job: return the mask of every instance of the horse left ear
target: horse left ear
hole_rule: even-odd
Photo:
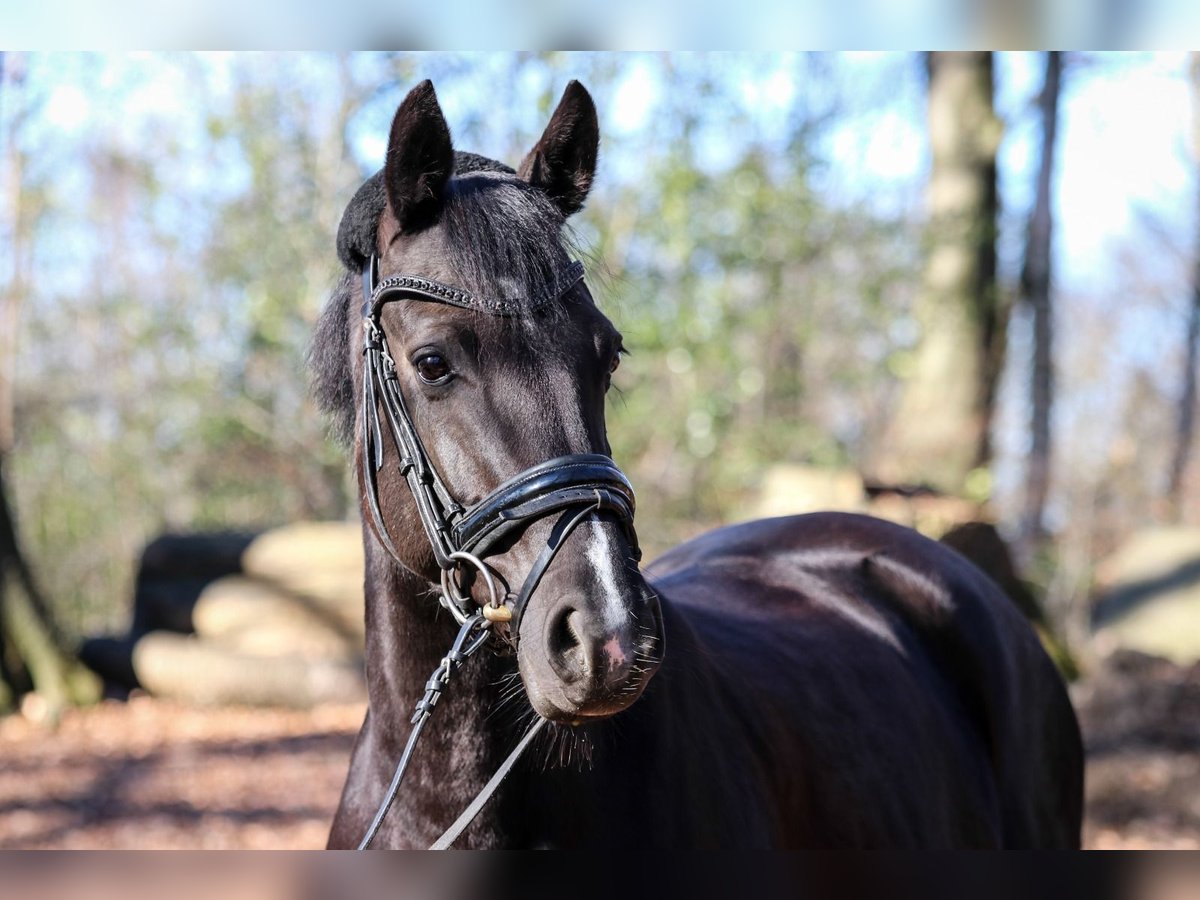
[[[589,93],[578,81],[573,80],[568,85],[543,135],[519,166],[518,175],[532,185],[543,190],[567,218],[581,208],[591,188],[596,166],[599,140],[599,126],[595,106]]]
[[[410,91],[396,112],[391,128],[384,170],[385,187],[388,200],[402,232],[414,233],[432,224],[441,208],[443,191],[453,169],[454,155],[449,128],[443,115],[431,81],[425,80]]]

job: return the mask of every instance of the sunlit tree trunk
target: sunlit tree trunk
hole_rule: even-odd
[[[1054,390],[1052,276],[1051,250],[1053,217],[1051,196],[1061,74],[1061,53],[1049,51],[1046,55],[1045,81],[1039,100],[1043,135],[1034,209],[1030,216],[1021,282],[1022,300],[1031,311],[1033,336],[1030,405],[1030,447],[1026,463],[1021,538],[1026,552],[1035,549],[1045,536],[1044,514],[1050,479],[1051,457],[1051,416]]]
[[[915,312],[922,335],[902,384],[899,402],[875,467],[879,479],[892,483],[925,485],[947,493],[979,495],[988,491],[985,467],[991,456],[989,435],[996,385],[1003,358],[1007,310],[996,288],[995,234],[997,214],[996,155],[1003,129],[993,110],[993,58],[989,52],[937,52],[928,55],[928,121],[932,158],[928,189],[929,246],[921,296]],[[985,478],[972,477],[978,469]]]
[[[1174,447],[1169,470],[1166,497],[1169,516],[1176,521],[1181,520],[1184,507],[1185,478],[1194,438],[1197,392],[1198,367],[1200,367],[1200,225],[1198,225],[1192,283],[1192,293],[1187,325],[1184,364]],[[1190,63],[1190,77],[1193,113],[1193,149],[1196,171],[1200,176],[1200,53],[1192,53]],[[1200,191],[1197,191],[1197,210],[1200,211]]]

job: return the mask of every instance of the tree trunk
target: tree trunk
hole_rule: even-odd
[[[996,156],[1003,128],[993,112],[993,60],[990,52],[936,52],[928,55],[928,111],[932,161],[928,191],[930,244],[916,315],[922,334],[874,473],[887,483],[926,486],[945,493],[985,495],[989,485],[970,476],[991,460],[989,433],[997,381],[1003,359],[1007,309],[996,289],[995,239],[997,213]]]
[[[1043,136],[1035,202],[1029,221],[1024,263],[1021,280],[1022,301],[1028,305],[1032,315],[1033,344],[1030,404],[1030,447],[1026,467],[1022,518],[1020,531],[1022,551],[1027,554],[1037,548],[1045,537],[1044,511],[1049,487],[1051,456],[1051,417],[1054,385],[1053,352],[1052,262],[1051,255],[1053,217],[1051,196],[1061,72],[1061,53],[1047,52],[1044,86],[1039,101],[1042,122]]]
[[[44,712],[54,718],[68,703],[93,701],[98,698],[99,686],[94,677],[75,660],[52,616],[44,597],[22,552],[8,497],[4,473],[4,454],[0,451],[0,652],[7,643],[9,659],[0,668],[0,675],[6,683],[2,698],[11,705],[23,693],[22,670],[28,673],[29,683],[45,703]]]
[[[1174,521],[1180,521],[1184,507],[1185,477],[1194,437],[1197,396],[1198,367],[1200,363],[1200,226],[1198,224],[1192,282],[1192,294],[1187,326],[1183,373],[1174,447],[1171,460],[1166,491],[1166,500],[1169,517]],[[1190,76],[1193,112],[1193,153],[1197,173],[1200,174],[1200,53],[1193,52],[1190,62]],[[1200,211],[1199,201],[1196,209]]]

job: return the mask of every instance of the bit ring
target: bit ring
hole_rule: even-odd
[[[455,574],[459,566],[455,566],[441,570],[441,584],[444,603],[461,626],[470,616],[474,598],[469,594],[464,594]],[[482,575],[489,594],[489,601],[483,605],[485,620],[493,621],[487,614],[488,609],[498,610],[502,607],[493,575],[484,562],[474,555],[464,551],[455,551],[448,554],[448,559],[460,563],[466,563],[472,566]]]

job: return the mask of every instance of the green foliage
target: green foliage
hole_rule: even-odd
[[[890,379],[879,370],[893,346],[885,325],[905,313],[912,292],[910,231],[901,223],[881,221],[862,209],[839,210],[822,201],[810,183],[813,161],[798,139],[779,160],[752,144],[728,172],[704,173],[682,152],[671,153],[647,173],[646,186],[631,186],[615,205],[636,207],[636,243],[606,291],[632,354],[621,372],[610,418],[610,434],[618,459],[631,467],[637,483],[652,485],[653,499],[638,512],[663,547],[711,524],[743,515],[765,466],[780,460],[842,466],[856,460],[872,436],[861,426],[884,401]],[[599,256],[615,269],[613,236],[600,226]]]
[[[60,161],[85,188],[70,194],[55,190],[49,172],[26,171],[20,202],[31,218],[27,232],[18,236],[32,254],[51,254],[63,265],[62,234],[78,233],[65,266],[70,277],[31,282],[21,341],[13,479],[21,526],[34,562],[73,632],[122,625],[128,613],[133,570],[140,547],[161,530],[263,527],[301,518],[337,518],[347,513],[346,466],[342,452],[325,440],[325,426],[308,396],[304,356],[315,318],[335,275],[331,236],[346,197],[361,177],[346,151],[342,132],[365,92],[342,73],[346,60],[319,60],[313,70],[298,71],[286,58],[238,58],[222,75],[232,80],[225,109],[209,96],[199,116],[203,128],[186,141],[187,117],[171,123],[178,129],[134,148],[124,144],[118,122],[84,140],[74,160]],[[163,62],[159,78],[195,78],[198,68],[191,58]],[[312,83],[331,81],[328,119],[313,100]]]
[[[516,162],[535,140],[567,77],[579,77],[609,110],[629,67],[609,55],[502,57],[239,57],[231,61],[173,57],[128,75],[134,93],[154,80],[189,91],[189,104],[129,139],[115,99],[112,113],[51,166],[27,171],[20,189],[28,226],[20,237],[26,253],[62,260],[65,234],[73,278],[31,282],[23,326],[13,481],[27,546],[67,625],[77,631],[124,624],[136,553],[159,530],[262,526],[302,518],[333,518],[353,513],[344,454],[325,440],[324,425],[308,398],[303,359],[315,318],[337,272],[332,239],[341,210],[360,180],[380,160],[352,152],[356,135],[380,140],[397,99],[417,74],[433,76],[455,126],[456,143]],[[651,554],[714,523],[745,515],[763,467],[780,459],[842,465],[865,453],[893,380],[888,370],[911,300],[918,245],[910,223],[830,200],[815,186],[823,166],[819,139],[828,115],[795,105],[770,119],[736,89],[740,78],[766,77],[758,61],[656,56],[638,59],[669,91],[640,126],[607,136],[599,184],[576,228],[590,256],[590,283],[633,351],[616,377],[609,417],[614,453],[640,489],[639,529]],[[811,73],[812,60],[769,62],[798,80]],[[717,135],[725,153],[716,164],[696,152]],[[38,133],[23,136],[36,158]]]

